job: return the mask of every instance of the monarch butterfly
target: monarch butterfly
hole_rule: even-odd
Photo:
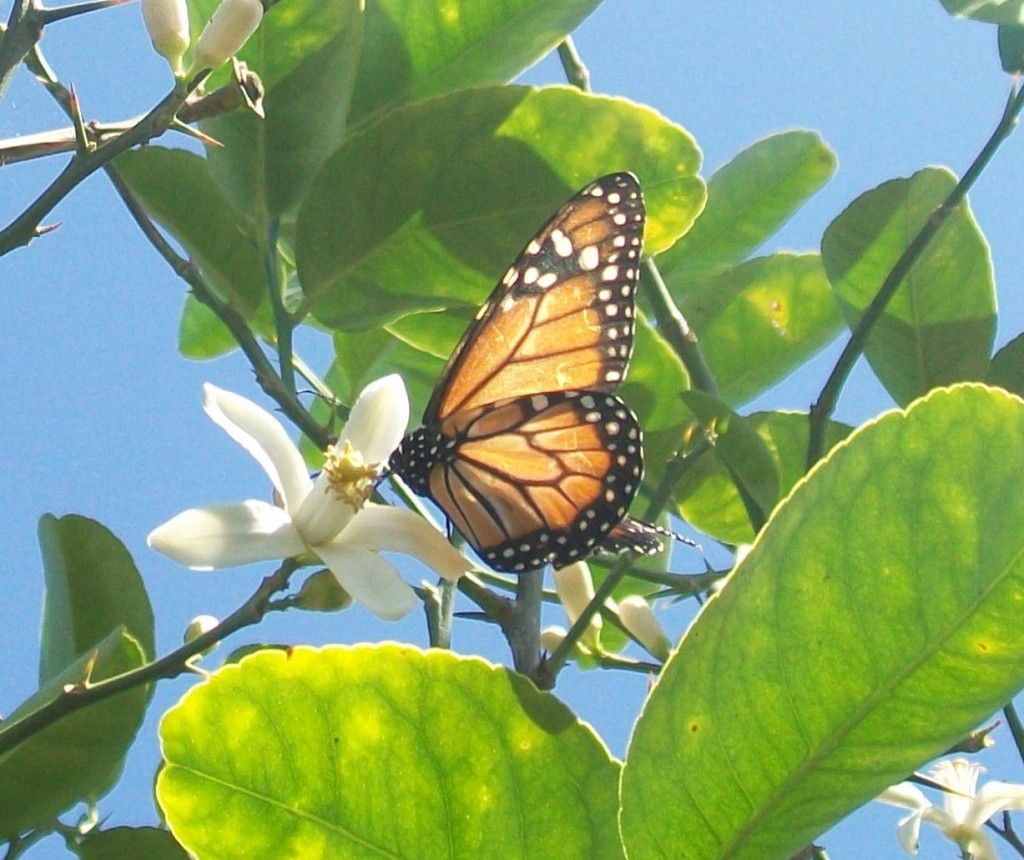
[[[515,573],[571,563],[599,548],[612,551],[630,549],[650,555],[660,550],[659,529],[633,519],[626,513],[642,479],[642,435],[635,416],[613,391],[625,377],[633,346],[635,297],[645,221],[644,199],[636,176],[625,171],[597,179],[571,198],[538,232],[505,273],[456,346],[424,412],[421,426],[406,436],[389,460],[389,469],[403,478],[416,493],[433,499],[482,558],[495,569]]]

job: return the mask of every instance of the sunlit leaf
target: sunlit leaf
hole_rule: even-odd
[[[892,412],[857,431],[828,455],[780,507],[722,591],[706,605],[661,675],[633,734],[623,772],[621,826],[631,858],[788,858],[845,815],[948,748],[1014,696],[1024,684],[1024,633],[1018,610],[1024,587],[1024,499],[1018,484],[1024,465],[1024,403],[996,389],[968,385],[935,391],[903,412]]]
[[[443,4],[432,0],[376,0],[366,6],[362,55],[353,103],[353,121],[364,121],[366,117],[407,101],[416,101],[459,89],[507,82],[555,47],[599,5],[600,0],[449,0]]]
[[[261,76],[267,91],[263,103],[265,117],[240,109],[201,123],[202,130],[223,145],[208,149],[211,174],[232,200],[238,211],[247,215],[260,233],[266,231],[271,216],[280,215],[300,199],[314,175],[344,137],[361,45],[363,17],[360,0],[289,0],[275,4],[239,56]]]
[[[741,262],[780,228],[834,173],[836,157],[816,133],[807,131],[788,131],[768,137],[751,145],[713,173],[709,180],[707,205],[689,232],[658,258],[659,267],[674,294],[680,297],[686,294],[693,279]]]
[[[734,405],[741,404],[778,382],[826,345],[842,329],[842,320],[818,254],[781,253],[754,259],[703,279],[680,301],[680,310],[698,337],[701,348],[719,387],[719,396],[724,402]]]
[[[398,109],[350,138],[325,165],[300,211],[297,234],[297,262],[304,289],[318,318],[331,327],[355,331],[389,323],[408,313],[478,305],[529,239],[569,196],[594,178],[616,170],[632,169],[642,178],[649,216],[645,242],[649,253],[656,253],[688,228],[703,202],[703,182],[695,175],[701,155],[688,134],[653,111],[622,100],[589,95],[564,87],[541,88],[504,87],[468,90]]]
[[[557,700],[510,671],[442,651],[422,652],[407,646],[385,645],[261,652],[217,672],[166,714],[159,728],[165,762],[157,780],[157,796],[172,832],[188,849],[205,858],[268,856],[350,857],[355,856],[621,858],[616,822],[618,766],[597,738]]]
[[[871,332],[865,354],[878,377],[895,400],[902,404],[934,387],[953,382],[983,379],[986,375],[995,329],[994,281],[989,250],[965,200],[961,201],[911,268]],[[955,176],[943,168],[926,168],[908,179],[891,180],[857,198],[827,229],[822,242],[822,259],[842,310],[851,327],[855,326],[908,246],[958,182]]]

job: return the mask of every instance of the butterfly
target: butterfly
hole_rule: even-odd
[[[568,200],[528,243],[480,309],[448,360],[424,413],[421,426],[406,436],[390,458],[388,469],[403,478],[417,494],[431,498],[486,563],[498,570],[514,573],[564,566],[597,550],[658,553],[662,530],[629,517],[627,511],[643,476],[642,435],[636,417],[614,391],[625,377],[633,348],[635,293],[638,284],[645,219],[642,191],[635,175],[624,171],[599,178]]]

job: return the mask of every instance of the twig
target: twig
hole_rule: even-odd
[[[154,681],[173,678],[190,671],[188,661],[236,631],[259,622],[266,614],[272,596],[287,587],[289,579],[298,566],[294,561],[286,560],[276,572],[264,578],[257,590],[236,610],[211,630],[153,662],[99,682],[67,685],[57,697],[14,723],[5,724],[0,732],[0,756],[72,713],[126,691]]]
[[[1003,142],[1013,131],[1018,116],[1024,105],[1024,88],[1015,83],[1011,90],[1001,118],[994,131],[964,175],[942,203],[934,210],[893,267],[859,321],[809,414],[809,440],[807,456],[807,468],[811,467],[823,456],[828,419],[833,414],[840,392],[854,365],[863,352],[870,335],[898,288],[946,220],[958,207]]]
[[[1011,702],[1003,707],[1003,712],[1018,752],[1018,754],[1024,762],[1024,727],[1014,705]]]
[[[185,102],[188,93],[183,86],[177,86],[166,97],[129,131],[93,150],[76,154],[62,172],[36,199],[25,211],[0,232],[0,256],[27,244],[38,235],[39,225],[44,217],[89,175],[108,164],[120,154],[137,145],[159,136],[169,127],[177,111]]]
[[[649,258],[642,263],[645,275],[645,294],[653,306],[658,329],[665,337],[687,370],[691,386],[714,397],[718,397],[718,386],[713,374],[699,346],[697,338],[675,303],[654,261]]]

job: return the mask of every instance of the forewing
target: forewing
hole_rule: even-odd
[[[635,296],[645,220],[643,197],[635,175],[619,172],[594,181],[566,203],[535,236],[504,275],[452,354],[424,415],[423,424],[433,424],[455,414],[512,397],[571,390],[611,391],[624,379],[632,349]]]

